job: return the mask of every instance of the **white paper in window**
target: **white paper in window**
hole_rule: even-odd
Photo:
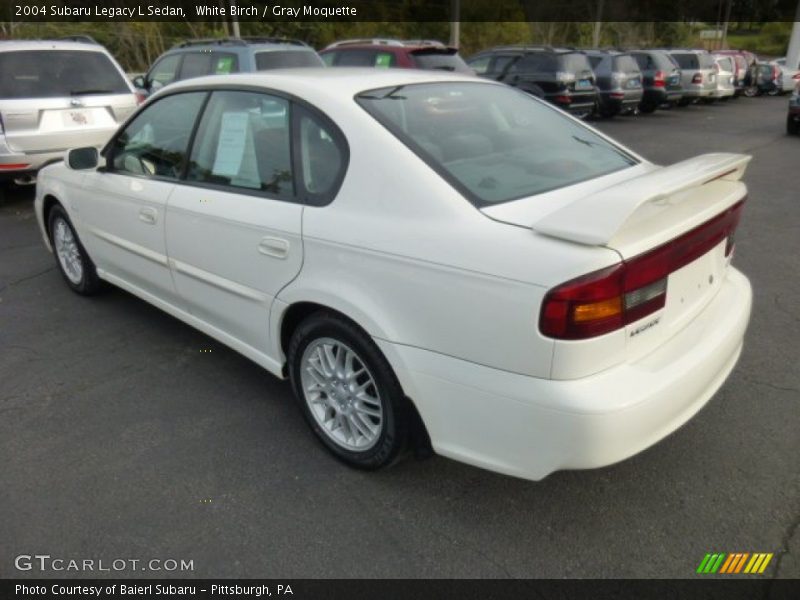
[[[212,170],[212,174],[231,178],[239,174],[244,154],[247,138],[249,116],[247,112],[227,112],[222,115],[221,125],[215,160]]]

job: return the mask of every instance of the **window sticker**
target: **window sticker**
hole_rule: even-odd
[[[391,66],[392,56],[390,53],[377,53],[375,60],[375,67],[387,68]]]
[[[222,117],[220,131],[215,160],[212,170],[213,174],[228,177],[235,177],[241,169],[248,133],[248,126],[249,114],[245,112],[225,112]]]
[[[217,58],[215,74],[231,74],[233,67],[233,57],[227,56]]]

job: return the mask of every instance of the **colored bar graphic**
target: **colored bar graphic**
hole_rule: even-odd
[[[774,555],[773,553],[707,553],[697,568],[696,572],[702,574],[763,574]]]
[[[764,573],[765,570],[767,566],[771,560],[773,556],[773,553],[768,553],[765,558],[763,562],[761,564],[758,573],[760,574]]]

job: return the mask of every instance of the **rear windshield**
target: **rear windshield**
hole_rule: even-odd
[[[682,69],[695,69],[699,68],[698,55],[694,54],[681,54],[673,53],[671,55]]]
[[[574,73],[579,74],[584,71],[591,70],[591,66],[586,55],[577,53],[570,53],[570,54],[559,55],[559,62],[562,69],[570,73]]]
[[[287,51],[279,51],[274,51],[256,53],[256,70],[266,70],[284,68],[309,67],[316,67],[325,66],[320,58],[315,52],[293,50]]]
[[[614,59],[614,70],[617,71],[626,73],[629,72],[636,72],[640,70],[636,62],[631,56],[627,55],[623,55],[621,56],[616,56]]]
[[[470,68],[458,54],[455,50],[431,50],[426,49],[415,51],[411,53],[414,63],[417,68],[424,69],[439,70],[461,72],[473,72]]]
[[[93,51],[32,50],[5,52],[0,53],[0,98],[6,99],[64,97],[87,94],[127,94],[131,92],[124,78],[108,57],[104,53]]]
[[[451,82],[407,85],[367,91],[357,97],[358,103],[477,206],[485,206],[530,196],[604,175],[636,164],[636,160],[608,141],[546,104],[512,87],[486,83],[455,83]]]

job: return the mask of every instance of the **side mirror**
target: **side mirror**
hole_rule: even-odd
[[[147,88],[145,77],[141,75],[138,75],[132,79],[132,82],[135,87],[144,90],[148,89]]]
[[[96,168],[99,163],[99,154],[96,147],[85,147],[68,150],[66,160],[68,167],[74,170],[83,170]]]

